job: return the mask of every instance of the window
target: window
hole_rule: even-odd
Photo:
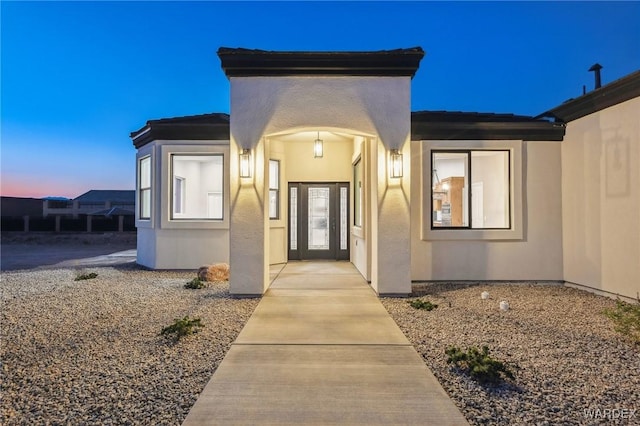
[[[202,154],[184,155],[172,154],[171,159],[172,181],[171,202],[172,219],[176,220],[185,219],[208,219],[219,220],[223,219],[223,185],[224,175],[222,154]]]
[[[269,219],[279,219],[280,215],[280,172],[279,167],[281,162],[277,160],[269,160]]]
[[[176,175],[174,178],[174,214],[182,214],[184,210],[184,205],[185,183],[185,179]]]
[[[139,207],[139,219],[144,220],[149,220],[151,216],[151,157],[147,156],[139,160],[139,175],[138,179],[139,185],[138,191],[139,201],[138,199]]]
[[[361,227],[363,226],[362,208],[363,198],[363,180],[362,163],[361,158],[359,158],[354,164],[354,226]]]
[[[432,191],[431,228],[511,229],[510,170],[510,150],[432,150]]]

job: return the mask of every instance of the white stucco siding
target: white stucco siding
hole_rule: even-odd
[[[485,240],[481,238],[458,240],[431,240],[421,237],[419,232],[412,232],[412,281],[444,280],[546,280],[561,281],[563,277],[562,246],[562,219],[560,142],[535,142],[522,143],[522,199],[522,238],[503,240],[497,239]],[[424,191],[424,186],[431,182],[424,182],[423,157],[413,155],[413,185],[411,209],[412,229],[420,229],[430,223],[423,224],[422,220],[428,220],[429,214],[424,214],[424,208],[429,213],[430,205],[428,197],[429,191]],[[419,152],[421,142],[412,142],[414,152]],[[455,232],[476,232],[463,230]]]
[[[566,281],[599,290],[636,299],[640,290],[640,123],[640,98],[636,98],[568,123],[562,150],[564,277]]]
[[[318,127],[353,130],[370,135],[378,135],[386,147],[401,147],[409,137],[410,127],[410,77],[233,77],[231,81],[231,135],[241,147],[249,148],[263,136],[297,129]]]
[[[268,191],[264,175],[265,158],[269,153],[268,140],[279,135],[312,130],[336,130],[344,133],[372,137],[385,149],[397,148],[406,150],[405,158],[409,158],[408,143],[410,132],[410,77],[359,77],[300,76],[296,77],[231,77],[231,157],[237,158],[238,149],[249,148],[254,154],[256,170],[251,180],[238,178],[233,162],[231,172],[231,231],[230,251],[231,269],[231,292],[238,294],[262,294],[268,283],[268,264],[271,232],[265,202]],[[410,264],[409,249],[393,251],[403,243],[408,247],[410,229],[408,202],[410,182],[408,178],[402,178],[402,185],[390,186],[386,178],[386,155],[378,156],[376,150],[374,155],[376,184],[371,186],[371,211],[367,212],[375,229],[370,234],[372,286],[381,293],[408,293],[410,289]],[[345,180],[352,181],[350,153],[345,158]],[[297,172],[288,157],[287,174],[294,177]],[[325,174],[317,174],[317,179],[323,181],[332,180]],[[381,253],[376,251],[377,246],[389,248]],[[396,202],[405,203],[397,207]]]

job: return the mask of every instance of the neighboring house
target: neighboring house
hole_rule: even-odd
[[[124,214],[135,210],[135,190],[91,190],[71,200],[57,200],[45,199],[41,207],[43,216],[46,217],[50,215],[59,216],[71,216],[75,218],[82,214],[92,214],[113,208],[119,208],[124,210]]]
[[[411,81],[425,52],[418,48],[371,52],[279,52],[221,48],[218,53],[231,86],[231,114],[211,114],[149,121],[131,136],[137,151],[137,190],[138,264],[157,269],[190,269],[214,262],[231,263],[230,292],[239,295],[263,294],[269,284],[269,264],[308,259],[349,259],[380,295],[408,294],[414,281],[564,281],[633,299],[640,290],[640,137],[637,119],[640,114],[640,72],[596,90],[537,117],[498,114],[410,110]]]

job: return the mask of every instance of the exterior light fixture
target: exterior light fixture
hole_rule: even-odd
[[[317,138],[314,142],[314,158],[322,158],[323,156],[323,140],[319,138],[321,137],[319,135],[319,130],[317,134]]]
[[[403,176],[403,156],[398,149],[393,149],[390,151],[390,155],[389,176],[392,178],[399,178]]]
[[[241,149],[239,154],[240,164],[240,174],[239,172],[241,178],[250,178],[252,174],[251,171],[251,149]]]

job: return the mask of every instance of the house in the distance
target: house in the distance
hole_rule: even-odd
[[[91,190],[71,200],[61,200],[43,199],[43,216],[46,217],[50,215],[59,216],[70,216],[76,218],[80,215],[92,214],[100,211],[114,208],[118,208],[132,213],[135,209],[135,190]]]
[[[131,135],[137,154],[136,224],[138,229],[138,263],[151,268],[188,269],[215,262],[231,263],[230,292],[239,295],[263,294],[269,286],[269,265],[306,259],[350,260],[379,295],[410,294],[413,281],[564,281],[606,294],[634,298],[640,290],[640,73],[635,73],[535,117],[501,114],[410,110],[411,82],[425,53],[419,48],[371,52],[282,52],[221,48],[217,53],[231,86],[231,113],[152,120]]]

